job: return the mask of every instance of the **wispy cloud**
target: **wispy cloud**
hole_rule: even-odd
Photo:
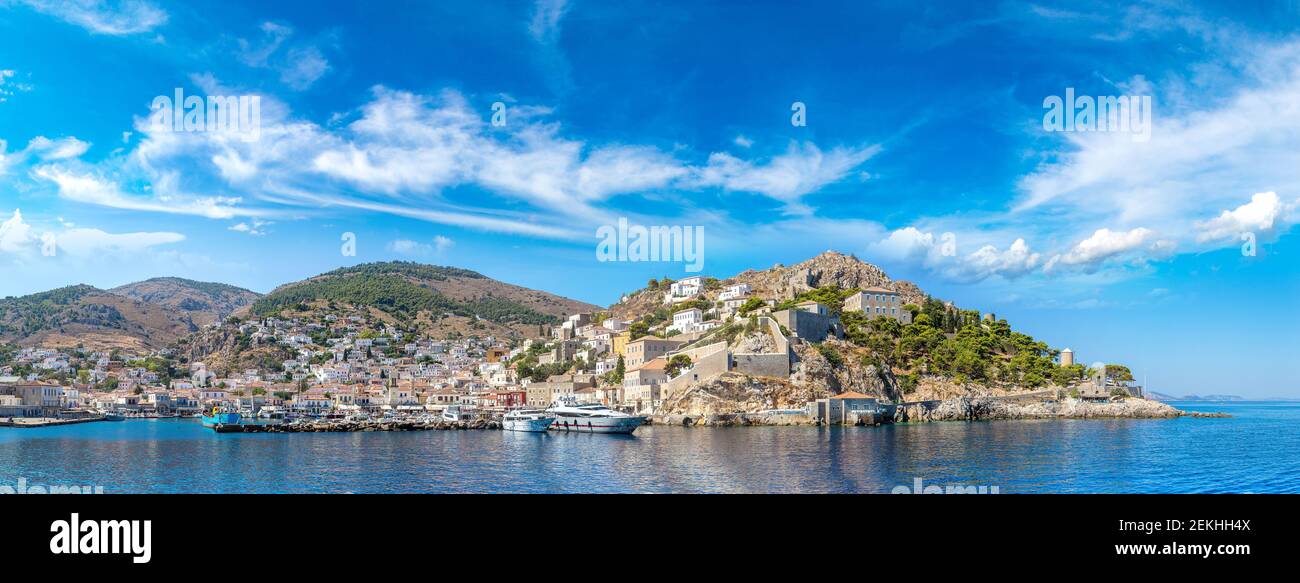
[[[561,95],[572,89],[571,66],[559,46],[562,20],[572,6],[568,0],[535,0],[527,28],[529,35],[538,46],[537,55],[543,68],[547,70],[552,90]]]
[[[256,39],[237,39],[239,61],[250,67],[270,69],[278,73],[280,81],[295,91],[307,90],[333,68],[317,44],[305,41],[294,41],[295,29],[289,25],[268,21],[260,24],[261,37]]]
[[[53,16],[97,34],[122,36],[149,32],[166,23],[169,15],[158,6],[144,0],[17,0],[37,11]]]
[[[10,69],[0,69],[0,103],[4,103],[17,92],[31,91],[31,86],[26,83],[22,83],[14,81],[17,75],[17,71]]]

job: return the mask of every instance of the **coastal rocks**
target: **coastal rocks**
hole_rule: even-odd
[[[790,426],[815,425],[817,421],[806,415],[774,413],[740,413],[738,414],[718,414],[694,416],[690,415],[657,415],[651,418],[652,424],[691,427],[730,427],[753,426]]]
[[[691,386],[669,397],[658,411],[663,416],[679,416],[702,417],[713,415],[732,415],[746,413],[758,413],[769,409],[793,407],[800,408],[808,401],[814,399],[812,389],[805,385],[797,385],[781,379],[748,376],[729,372]]]
[[[792,383],[808,385],[816,398],[823,398],[849,391],[881,396],[888,400],[901,400],[902,395],[893,372],[887,368],[864,363],[863,350],[843,341],[829,339],[821,344],[839,354],[842,361],[838,365],[831,363],[817,346],[805,343],[793,345],[797,361],[790,378]]]
[[[1136,419],[1167,419],[1185,416],[1208,416],[1185,412],[1163,403],[1141,399],[1128,399],[1101,402],[1072,399],[1025,402],[993,397],[987,398],[962,398],[901,404],[895,408],[894,422],[903,422],[1054,419],[1123,418]]]

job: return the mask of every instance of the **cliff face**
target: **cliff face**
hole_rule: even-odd
[[[807,401],[826,396],[825,391],[811,385],[792,383],[786,380],[762,377],[751,377],[735,373],[725,373],[716,378],[693,385],[665,401],[656,413],[663,415],[679,415],[700,416],[754,413],[773,408],[802,408]]]
[[[851,391],[872,395],[886,401],[904,398],[891,369],[864,364],[861,357],[862,350],[854,348],[850,344],[829,338],[823,345],[840,354],[842,362],[837,365],[830,362],[817,347],[807,344],[799,344],[792,346],[798,359],[790,378],[791,382],[812,386],[814,392],[823,393],[827,396]]]

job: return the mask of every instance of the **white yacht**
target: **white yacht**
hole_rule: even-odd
[[[506,430],[528,432],[545,432],[555,420],[555,416],[541,410],[533,409],[518,409],[507,412],[503,418],[502,428]]]
[[[600,403],[578,403],[570,398],[561,397],[555,401],[547,413],[554,415],[555,419],[549,428],[562,431],[630,434],[646,421],[645,417],[632,415],[612,410]]]

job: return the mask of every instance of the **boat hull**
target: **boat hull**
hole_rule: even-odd
[[[567,432],[592,433],[631,434],[645,422],[645,417],[632,416],[630,417],[558,418],[551,424],[550,429]]]
[[[502,428],[509,431],[530,432],[545,432],[552,424],[556,420],[553,418],[545,418],[541,419],[507,419],[502,422]]]
[[[219,413],[219,414],[208,416],[206,415],[201,417],[201,421],[204,426],[211,428],[223,425],[238,425],[242,419],[242,415],[235,413]]]

